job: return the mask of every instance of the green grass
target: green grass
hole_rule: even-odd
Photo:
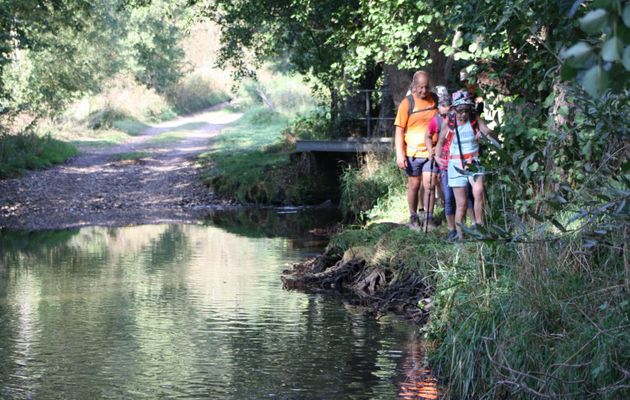
[[[177,142],[182,140],[186,138],[186,132],[178,131],[168,131],[155,136],[148,139],[146,143],[150,145],[159,145]]]
[[[322,174],[309,174],[308,161],[292,161],[290,156],[291,148],[285,144],[283,132],[287,125],[287,118],[281,114],[262,107],[249,108],[241,119],[223,131],[217,138],[211,150],[201,155],[200,160],[204,170],[204,181],[219,194],[246,203],[300,204],[323,201],[321,193],[330,185]]]
[[[122,119],[113,121],[111,125],[115,129],[123,132],[131,136],[135,136],[139,135],[151,126],[147,124],[132,118],[124,118]]]
[[[145,158],[149,156],[149,153],[140,151],[133,151],[135,152],[130,152],[117,154],[113,157],[115,161],[133,161]]]
[[[44,136],[40,136],[34,133],[23,133],[15,135],[5,134],[0,135],[0,177],[4,178],[18,176],[27,170],[46,168],[54,164],[62,163],[69,158],[78,154],[78,150],[74,145],[58,140],[54,139],[48,134]]]

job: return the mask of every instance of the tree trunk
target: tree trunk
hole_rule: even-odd
[[[376,131],[376,135],[380,137],[393,137],[394,130],[393,127],[393,119],[395,115],[395,107],[392,93],[390,85],[390,77],[387,69],[384,69],[383,74],[383,78],[381,92],[382,95],[378,122]]]
[[[384,65],[384,72],[388,77],[390,90],[395,107],[397,108],[409,89],[412,80],[413,72],[399,69],[396,65]]]

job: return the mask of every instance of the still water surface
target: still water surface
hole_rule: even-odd
[[[0,399],[87,399],[110,398],[141,399],[181,398],[192,399],[381,399],[434,397],[434,384],[427,381],[414,328],[393,316],[376,320],[341,302],[306,293],[283,291],[279,277],[286,264],[304,259],[308,252],[316,251],[287,238],[249,237],[214,226],[188,225],[161,225],[114,228],[83,228],[79,230],[22,234],[4,233],[0,240]]]

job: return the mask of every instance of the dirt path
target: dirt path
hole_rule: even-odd
[[[198,114],[166,122],[153,127],[123,144],[114,147],[102,148],[95,147],[82,149],[82,153],[65,164],[46,170],[32,172],[20,178],[0,181],[0,228],[27,230],[58,229],[92,225],[116,226],[148,223],[189,222],[201,219],[208,209],[225,206],[226,202],[213,195],[198,179],[198,171],[195,166],[195,156],[208,149],[217,133],[228,124],[241,116],[221,111],[223,107],[219,106]],[[119,161],[118,155],[132,152],[143,152],[147,155],[136,161],[127,160]]]

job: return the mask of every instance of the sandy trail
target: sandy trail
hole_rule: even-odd
[[[123,144],[107,148],[91,147],[82,149],[82,153],[64,164],[45,170],[31,172],[19,178],[0,181],[0,228],[26,230],[60,229],[92,225],[114,226],[198,221],[211,209],[225,206],[226,202],[213,195],[209,189],[200,183],[194,157],[212,146],[212,140],[228,124],[238,119],[241,115],[223,111],[224,106],[218,106],[201,113],[172,120],[152,127]],[[130,152],[144,152],[147,156],[135,161],[117,161],[117,155]],[[171,137],[167,140],[161,135],[166,133]]]

